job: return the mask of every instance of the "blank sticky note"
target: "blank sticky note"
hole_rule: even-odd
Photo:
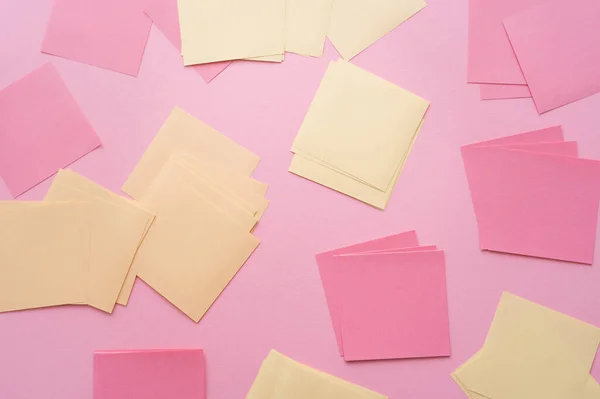
[[[131,399],[135,398],[154,399],[176,398],[181,399],[206,399],[206,366],[203,350],[197,350],[145,350],[123,351],[100,351],[94,353],[93,399]]]
[[[137,199],[141,198],[146,190],[173,152],[178,151],[188,153],[193,156],[217,163],[224,163],[232,170],[249,176],[259,163],[259,157],[222,134],[176,106],[161,128],[122,188],[124,192]]]
[[[101,145],[99,138],[72,96],[58,73],[51,64],[46,64],[1,91],[0,92],[0,175],[15,198],[54,174],[57,170],[70,164]]]
[[[401,1],[389,0],[372,1],[368,0],[335,0],[333,6],[330,24],[327,35],[342,57],[347,60],[354,57],[426,6],[425,0],[405,0]]]
[[[254,57],[278,55],[282,55],[285,50],[285,24],[286,2],[281,0],[259,0],[250,2],[242,0],[179,0],[178,4],[181,29],[182,53],[185,65],[201,64]]]
[[[600,50],[598,46],[600,10],[600,3],[595,0],[579,0],[569,1],[552,0],[504,19],[504,26],[533,97],[538,112],[542,113],[600,92]]]
[[[137,76],[151,27],[151,22],[136,5],[128,1],[114,0],[55,0],[54,5],[42,46],[42,52],[90,65],[133,76]]]
[[[306,56],[319,57],[322,55],[332,10],[333,0],[287,0],[287,7],[285,33],[286,32],[285,43],[286,51]]]

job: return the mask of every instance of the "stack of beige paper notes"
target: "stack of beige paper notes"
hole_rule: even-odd
[[[289,171],[303,177],[355,198],[380,209],[385,208],[422,124],[429,102],[383,79],[345,61],[339,60],[330,64],[301,127],[292,148],[294,155]]]
[[[452,374],[453,378],[470,399],[502,398],[521,399],[600,399],[600,386],[590,374],[590,369],[600,342],[600,330],[596,327],[505,292],[502,297],[486,339],[484,347]]]
[[[274,0],[178,0],[178,11],[181,36],[181,50],[185,66],[243,59],[261,61],[282,62],[286,51],[314,57],[321,56],[325,39],[327,35],[343,57],[349,60],[426,6],[423,0]]]
[[[156,218],[137,254],[132,268],[139,277],[193,320],[198,322],[259,244],[259,240],[250,233],[268,206],[265,196],[267,185],[249,177],[259,162],[259,157],[179,108],[175,108],[164,124],[123,186],[122,190],[156,213]]]
[[[386,399],[387,396],[382,395],[299,363],[273,350],[263,362],[255,381],[245,399],[368,399]]]
[[[43,202],[20,202],[14,201],[0,203],[0,235],[2,242],[0,249],[0,312],[73,304],[88,305],[108,313],[112,312],[116,303],[126,305],[130,295],[136,275],[131,269],[137,251],[155,217],[154,213],[131,200],[119,196],[69,170],[61,170],[54,179],[51,187]]]

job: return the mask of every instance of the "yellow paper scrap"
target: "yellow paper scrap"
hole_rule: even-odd
[[[287,0],[286,28],[286,51],[302,55],[314,57],[318,57],[322,56],[326,36],[332,8],[333,0]]]

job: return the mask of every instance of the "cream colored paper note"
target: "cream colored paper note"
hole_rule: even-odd
[[[180,151],[210,162],[227,165],[231,170],[249,176],[259,163],[259,157],[222,134],[181,109],[176,107],[163,125],[122,188],[124,192],[137,199],[142,197],[154,178],[158,175],[164,164],[173,152]]]
[[[182,44],[182,54],[185,65],[201,64],[229,60],[278,55],[284,54],[285,48],[285,26],[286,0],[256,0],[252,1],[238,0],[178,0],[178,5]]]
[[[335,0],[333,7],[328,33],[329,38],[343,58],[348,60],[354,57],[426,6],[425,0],[379,0],[375,1],[369,0]]]
[[[314,57],[321,57],[322,55],[330,19],[333,0],[287,0],[286,27],[286,51],[302,55]]]
[[[337,61],[330,64],[301,127],[291,151],[306,158],[312,158],[339,172],[382,191],[386,191],[392,182],[399,165],[410,149],[417,130],[429,105],[427,101],[376,76],[344,61]]]

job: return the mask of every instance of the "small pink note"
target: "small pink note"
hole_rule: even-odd
[[[145,13],[181,54],[181,39],[177,0],[150,0],[145,7]],[[232,63],[232,61],[217,62],[199,65],[195,65],[186,67],[195,70],[207,83],[211,81]]]
[[[346,255],[335,256],[334,262],[339,273],[334,293],[342,304],[341,328],[345,361],[450,356],[450,340],[444,255],[443,251],[395,252],[393,253]]]
[[[480,99],[483,100],[515,99],[522,98],[531,98],[531,94],[529,89],[527,85],[514,85],[492,84],[480,84]]]
[[[513,16],[504,19],[504,26],[533,97],[538,113],[543,113],[561,106],[600,92],[600,47],[598,43],[600,36],[600,2],[596,0],[551,0]]]
[[[140,10],[140,3],[121,0],[55,0],[53,9],[42,46],[42,52],[79,62],[137,77],[151,27],[151,22]]]
[[[137,351],[123,351],[95,352],[94,357],[94,378],[93,399],[131,399],[135,398],[154,399],[176,398],[181,399],[206,399],[206,383],[205,358],[202,350],[157,350]]]
[[[18,196],[54,174],[61,168],[65,167],[101,145],[100,141],[93,129],[54,67],[48,63],[0,91],[0,174],[13,196]]]

